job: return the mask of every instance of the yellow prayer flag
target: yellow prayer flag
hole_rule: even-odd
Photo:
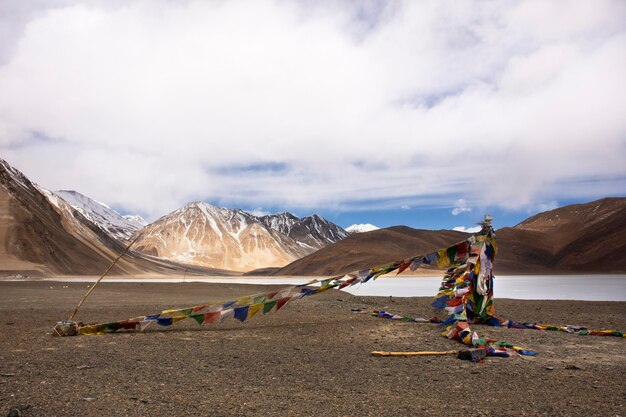
[[[449,266],[450,265],[450,261],[449,257],[447,253],[447,249],[442,249],[438,251],[437,252],[437,264],[438,268],[444,268]]]
[[[172,323],[175,323],[179,321],[188,317],[187,315],[180,315],[172,317]]]
[[[248,316],[248,318],[251,318],[255,316],[258,312],[262,310],[264,305],[263,303],[258,303],[260,304],[254,304],[249,307]]]

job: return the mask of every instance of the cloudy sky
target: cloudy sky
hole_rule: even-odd
[[[457,1],[218,1],[41,1],[0,0],[0,156],[47,189],[74,189],[126,213],[139,213],[153,220],[195,199],[257,212],[291,211],[302,216],[316,211],[343,226],[366,221],[381,226],[400,224],[428,228],[470,227],[487,212],[494,214],[497,227],[510,225],[541,210],[607,196],[626,196],[626,1]]]

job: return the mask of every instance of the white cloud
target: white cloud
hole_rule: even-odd
[[[451,214],[455,216],[456,216],[464,212],[471,212],[472,208],[468,206],[467,207],[467,202],[463,199],[458,199],[455,204],[457,205],[452,209]]]
[[[252,210],[247,210],[247,212],[253,215],[258,217],[265,216],[271,214],[269,211],[264,210],[260,207],[258,207]]]
[[[444,204],[452,197],[472,195],[472,204],[518,208],[567,197],[623,194],[626,183],[626,117],[626,78],[626,3],[618,1],[468,2],[447,6],[432,2],[381,2],[364,9],[357,3],[253,1],[223,2],[136,1],[128,2],[54,2],[54,7],[33,7],[14,12],[0,48],[0,150],[5,158],[48,189],[72,188],[112,205],[153,218],[192,200],[208,199],[228,205],[352,209]]]
[[[553,210],[559,207],[559,205],[557,201],[551,201],[547,202],[539,203],[532,205],[525,210],[529,213],[539,213]]]
[[[461,232],[470,233],[476,233],[480,231],[481,230],[481,226],[467,227],[461,226],[457,226],[452,229],[452,230]]]

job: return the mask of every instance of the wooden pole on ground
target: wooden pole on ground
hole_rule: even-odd
[[[443,351],[439,352],[435,351],[401,352],[377,351],[372,351],[370,355],[377,356],[419,356],[442,355],[454,355],[458,354],[459,350],[452,350],[448,351]]]

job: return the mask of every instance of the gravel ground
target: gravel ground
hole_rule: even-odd
[[[480,335],[502,339],[540,352],[537,357],[488,358],[478,365],[449,356],[395,358],[370,356],[372,350],[459,350],[463,346],[440,336],[441,330],[436,325],[395,322],[352,313],[351,308],[384,309],[397,313],[428,318],[435,314],[428,298],[357,297],[333,290],[289,304],[279,312],[240,323],[232,320],[224,324],[199,327],[190,319],[168,328],[151,328],[144,333],[127,333],[97,336],[51,337],[51,329],[58,320],[65,319],[86,289],[86,283],[34,282],[0,282],[0,416],[256,416],[277,415],[310,416],[625,416],[626,393],[626,342],[625,338],[581,336],[562,333],[474,326]],[[77,318],[86,322],[120,319],[156,312],[166,307],[183,307],[267,291],[274,287],[221,284],[122,284],[102,283],[82,308]],[[626,330],[626,302],[532,301],[496,299],[496,311],[500,317],[551,324],[577,324],[595,328]]]

